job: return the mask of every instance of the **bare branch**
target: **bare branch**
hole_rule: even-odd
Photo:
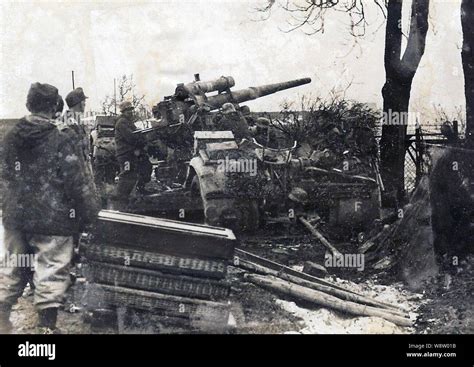
[[[366,17],[364,0],[303,0],[302,2],[297,0],[284,0],[278,2],[275,0],[268,0],[264,6],[256,9],[257,12],[269,14],[265,19],[269,18],[271,10],[277,7],[290,14],[289,28],[283,32],[291,32],[298,29],[302,29],[304,33],[311,35],[319,32],[324,33],[324,21],[327,10],[332,10],[347,13],[350,21],[350,31],[353,36],[358,37],[365,35],[366,28],[368,24]],[[374,3],[386,19],[386,0],[375,0]]]
[[[102,112],[107,115],[114,114],[115,110],[115,105],[125,100],[129,100],[133,105],[139,116],[143,118],[147,118],[150,114],[150,110],[145,101],[145,95],[139,95],[135,93],[136,86],[133,80],[133,75],[123,75],[119,80],[117,88],[118,91],[117,102],[114,97],[108,96],[105,97],[102,103]]]

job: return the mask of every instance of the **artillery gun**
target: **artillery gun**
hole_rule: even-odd
[[[236,85],[232,76],[222,76],[216,79],[208,81],[201,81],[199,75],[195,73],[195,81],[186,84],[182,83],[178,84],[173,95],[167,96],[153,108],[153,113],[157,121],[151,128],[135,132],[146,135],[148,141],[152,144],[157,141],[163,142],[172,152],[165,161],[160,164],[156,171],[156,176],[161,178],[170,177],[169,181],[182,183],[186,176],[187,164],[193,156],[194,138],[194,132],[216,130],[212,123],[217,111],[226,103],[231,103],[237,106],[241,103],[253,100],[285,90],[307,84],[311,82],[310,78],[297,79],[285,82],[247,88],[235,91],[230,89]]]
[[[194,124],[197,118],[209,112],[214,111],[220,108],[226,103],[230,103],[237,104],[253,100],[288,89],[300,86],[311,82],[310,78],[297,79],[285,82],[253,87],[235,91],[231,91],[231,88],[235,86],[235,82],[232,76],[222,76],[217,79],[205,82],[200,80],[199,74],[195,74],[195,81],[187,84],[178,84],[174,94],[166,97],[153,108],[154,114],[162,119],[163,125],[168,126],[186,122],[189,125]],[[207,95],[215,91],[216,95]]]
[[[180,174],[174,176],[175,182],[185,182],[181,191],[151,198],[148,204],[141,198],[134,206],[134,211],[149,212],[156,208],[167,208],[171,211],[198,209],[203,212],[207,224],[228,227],[240,232],[252,232],[269,220],[280,220],[286,223],[294,222],[299,214],[313,211],[322,215],[327,222],[336,227],[346,228],[350,231],[358,231],[372,224],[374,219],[379,217],[379,193],[376,179],[333,170],[326,170],[316,166],[309,157],[302,156],[297,152],[298,142],[286,147],[274,149],[262,145],[251,139],[237,142],[231,131],[218,131],[211,125],[215,111],[227,103],[238,104],[291,88],[310,83],[311,79],[307,78],[231,91],[235,83],[233,77],[223,77],[203,83],[197,74],[194,82],[178,85],[173,95],[166,98],[152,109],[160,122],[155,127],[137,132],[146,135],[150,141],[160,139],[182,154],[173,167],[181,167]],[[156,171],[157,178],[162,179],[165,170],[170,171],[170,161]]]

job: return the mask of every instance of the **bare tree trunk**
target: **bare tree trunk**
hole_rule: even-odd
[[[463,0],[461,6],[461,18],[463,33],[463,46],[461,54],[464,74],[465,84],[466,112],[466,141],[469,147],[474,147],[474,2],[471,0]]]
[[[413,79],[425,50],[426,35],[428,30],[429,0],[413,0],[409,34],[406,50],[401,58],[402,36],[401,24],[403,0],[389,0],[388,5],[385,44],[385,59],[386,81],[382,90],[384,118],[382,130],[381,149],[381,169],[387,194],[384,199],[384,205],[395,206],[404,199],[404,173],[406,126],[407,122],[410,94]]]

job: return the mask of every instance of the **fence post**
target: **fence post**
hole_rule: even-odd
[[[453,123],[453,127],[454,133],[456,140],[457,141],[459,137],[459,125],[457,120],[454,120]]]
[[[415,130],[415,140],[416,144],[415,145],[416,147],[415,154],[416,162],[415,160],[416,171],[415,184],[418,185],[420,178],[421,180],[422,170],[423,151],[422,142],[421,127],[417,126]]]

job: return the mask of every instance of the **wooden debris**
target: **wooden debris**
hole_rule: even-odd
[[[252,274],[246,274],[245,278],[249,281],[255,284],[271,290],[275,291],[309,302],[316,304],[342,312],[358,316],[368,316],[379,317],[398,325],[407,327],[412,326],[412,321],[408,318],[403,317],[383,309],[356,303],[351,301],[343,300],[334,296],[306,287],[268,275],[264,276]]]
[[[323,277],[328,275],[327,269],[323,266],[314,262],[306,261],[304,265],[303,272],[314,276],[321,276]]]
[[[329,286],[311,282],[283,272],[279,272],[254,263],[243,260],[240,263],[240,267],[261,274],[273,276],[308,288],[329,294],[342,299],[367,305],[382,308],[387,312],[395,314],[402,317],[406,315],[399,307],[372,299],[372,298],[357,294],[342,290]]]
[[[331,251],[334,257],[338,257],[343,255],[326,239],[309,221],[302,217],[299,217],[299,219],[303,224],[313,235],[317,239],[327,248]]]
[[[374,236],[370,238],[361,245],[360,245],[359,249],[359,253],[365,254],[375,246],[382,240],[382,241],[387,238],[387,236],[391,233],[392,229],[393,228],[389,225],[385,225],[380,232],[379,232]]]
[[[239,263],[243,260],[257,264],[263,266],[281,273],[284,273],[298,277],[298,278],[307,280],[316,283],[325,285],[352,293],[356,294],[356,293],[338,284],[307,274],[284,265],[270,260],[241,249],[237,248],[235,249],[234,264],[235,266],[239,266]]]

